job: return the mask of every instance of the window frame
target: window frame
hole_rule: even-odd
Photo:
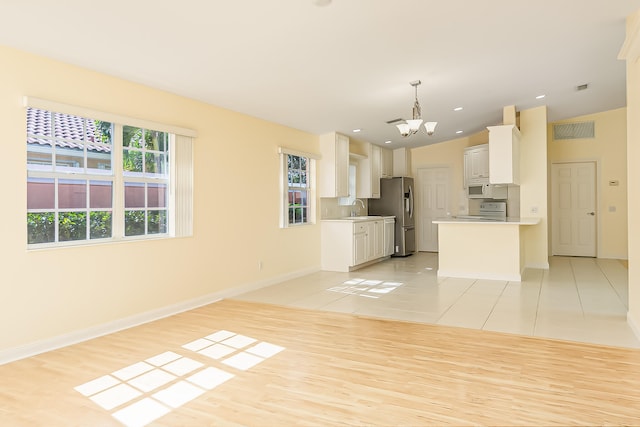
[[[280,159],[280,228],[294,228],[312,225],[316,224],[316,208],[317,204],[316,197],[316,162],[319,157],[313,154],[279,147]],[[294,156],[306,158],[307,166],[307,182],[304,188],[307,193],[306,203],[307,213],[307,221],[298,223],[289,223],[289,192],[302,189],[300,186],[290,186],[289,177],[288,156]]]
[[[28,250],[113,243],[125,241],[133,241],[179,237],[188,237],[192,235],[193,212],[193,174],[192,143],[196,135],[195,131],[179,127],[107,113],[31,97],[24,97],[23,102],[24,106],[56,113],[78,116],[84,119],[105,121],[112,123],[111,162],[111,170],[92,173],[87,173],[86,163],[82,173],[66,171],[37,171],[29,169],[28,159],[24,159],[27,170],[27,180],[34,178],[45,178],[59,180],[85,180],[88,192],[92,181],[110,181],[112,192],[111,221],[111,238],[90,238],[90,212],[108,210],[90,208],[88,195],[86,208],[87,234],[83,240],[58,241],[58,224],[55,228],[55,241],[43,243],[28,243],[28,233],[25,228],[25,242]],[[124,211],[124,181],[142,181],[148,183],[167,183],[165,196],[166,232],[160,233],[150,233],[145,220],[145,234],[125,236]],[[165,176],[142,177],[125,175],[123,164],[123,126],[130,126],[168,133],[168,138],[166,142],[169,146],[167,153]],[[182,147],[179,151],[184,159],[176,160],[176,143],[178,139]],[[56,202],[53,209],[45,210],[58,212],[62,211]],[[145,211],[158,209],[145,205]],[[179,206],[177,219],[175,216],[176,206]],[[32,211],[25,208],[25,214]]]

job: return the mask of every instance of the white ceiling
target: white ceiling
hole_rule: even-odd
[[[390,140],[388,147],[413,147],[458,138],[458,129],[469,135],[502,121],[502,107],[514,104],[519,111],[546,104],[550,121],[626,106],[625,63],[616,58],[625,38],[625,17],[640,8],[640,0],[335,0],[322,8],[313,0],[110,0],[106,3],[83,0],[0,0],[0,44],[71,63],[316,134],[337,130],[353,137],[352,129],[363,129],[354,137],[381,145]],[[424,133],[403,139],[389,120],[410,117],[415,92],[408,82],[422,80],[418,93],[424,119],[439,122],[435,135],[429,137]],[[581,83],[590,85],[584,92],[575,90]],[[543,101],[535,97],[545,93]]]

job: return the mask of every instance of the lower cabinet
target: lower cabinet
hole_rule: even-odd
[[[368,254],[368,260],[384,257],[384,222],[381,220],[375,220],[377,221],[367,222]]]
[[[353,225],[353,248],[351,260],[352,261],[350,265],[353,266],[366,262],[368,258],[369,249],[368,246],[368,231],[369,227],[365,224],[358,223]]]
[[[385,244],[384,221],[380,219],[371,221],[335,220],[324,220],[321,224],[321,266],[322,270],[347,272],[362,264],[385,257]]]

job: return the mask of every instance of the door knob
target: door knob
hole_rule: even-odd
[[[587,215],[595,216],[595,212],[588,212]]]

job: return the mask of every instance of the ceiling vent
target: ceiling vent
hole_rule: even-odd
[[[588,122],[584,122],[560,124],[555,124],[553,127],[553,134],[554,140],[581,139],[595,138],[595,126],[593,120]]]

